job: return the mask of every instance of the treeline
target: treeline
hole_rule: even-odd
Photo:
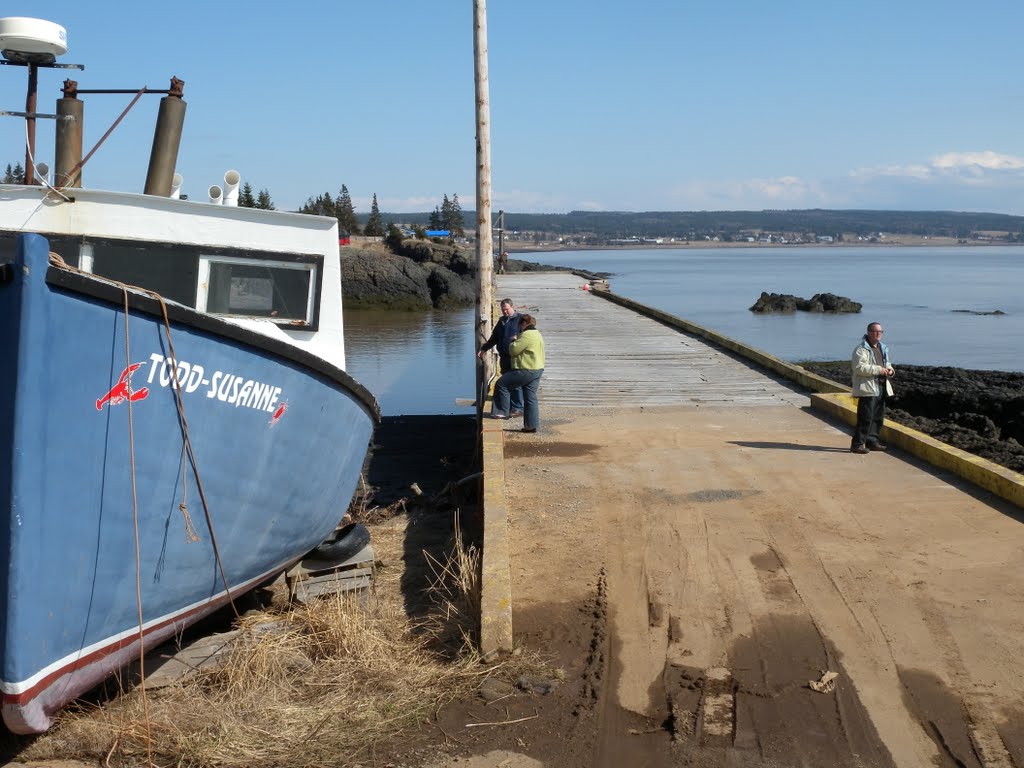
[[[308,198],[298,212],[303,213],[337,217],[340,231],[353,235],[383,237],[396,222],[413,225],[424,224],[431,230],[447,230],[452,238],[465,236],[463,214],[456,193],[450,198],[445,193],[442,203],[431,212],[414,221],[410,221],[408,216],[400,214],[388,215],[387,224],[379,208],[376,192],[372,194],[370,213],[364,216],[356,213],[351,196],[346,185],[342,184],[339,192],[336,196],[326,193]]]
[[[1009,232],[1012,239],[1024,240],[1024,217],[1004,214],[939,211],[905,211],[807,209],[803,210],[656,212],[573,211],[567,214],[521,213],[505,213],[505,231],[542,232],[550,235],[602,240],[635,237],[672,237],[682,239],[702,239],[706,236],[728,241],[753,233],[768,232],[812,233],[822,235],[852,234],[867,237],[881,233],[938,237],[968,238],[976,232]],[[384,214],[404,221],[427,224],[430,213]],[[466,213],[475,219],[475,212]]]
[[[965,238],[978,231],[998,231],[1024,235],[1024,217],[1003,214],[936,211],[838,210],[811,209],[803,210],[664,212],[604,212],[574,211],[567,214],[505,214],[505,230],[540,231],[561,235],[591,235],[601,238],[650,237],[670,237],[696,239],[711,236],[726,240],[751,232],[783,232],[872,236],[880,233]]]
[[[7,164],[5,173],[2,179],[2,183],[7,184],[23,184],[25,181],[25,171],[20,163],[16,163],[14,167],[12,168],[11,164]]]

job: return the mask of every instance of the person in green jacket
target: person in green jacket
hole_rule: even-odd
[[[531,315],[525,314],[520,317],[520,332],[518,338],[509,345],[509,353],[511,357],[512,369],[501,376],[496,383],[495,388],[493,418],[508,419],[512,389],[522,387],[524,402],[524,427],[522,431],[530,433],[536,432],[539,425],[539,407],[538,398],[539,382],[544,370],[545,360],[544,341],[540,333],[536,328],[536,319]]]

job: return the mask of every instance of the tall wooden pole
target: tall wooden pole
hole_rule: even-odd
[[[491,207],[490,126],[487,51],[486,0],[474,0],[474,46],[476,101],[476,158],[477,162],[476,195],[477,310],[475,335],[476,349],[480,348],[489,336],[491,322],[493,269],[493,257]],[[482,414],[484,389],[491,375],[492,356],[484,355],[477,370],[477,402],[478,414]]]

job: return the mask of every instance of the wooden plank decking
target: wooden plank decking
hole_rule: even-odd
[[[498,295],[512,298],[521,311],[535,315],[546,345],[546,367],[541,386],[541,402],[556,406],[613,408],[617,406],[702,404],[750,406],[755,405],[808,404],[807,395],[711,345],[582,290],[585,280],[569,273],[518,273],[497,276]]]

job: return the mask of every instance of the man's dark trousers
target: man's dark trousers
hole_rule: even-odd
[[[868,446],[879,443],[879,434],[884,418],[886,403],[886,395],[883,393],[877,396],[863,396],[857,398],[857,426],[852,440],[851,447]]]

